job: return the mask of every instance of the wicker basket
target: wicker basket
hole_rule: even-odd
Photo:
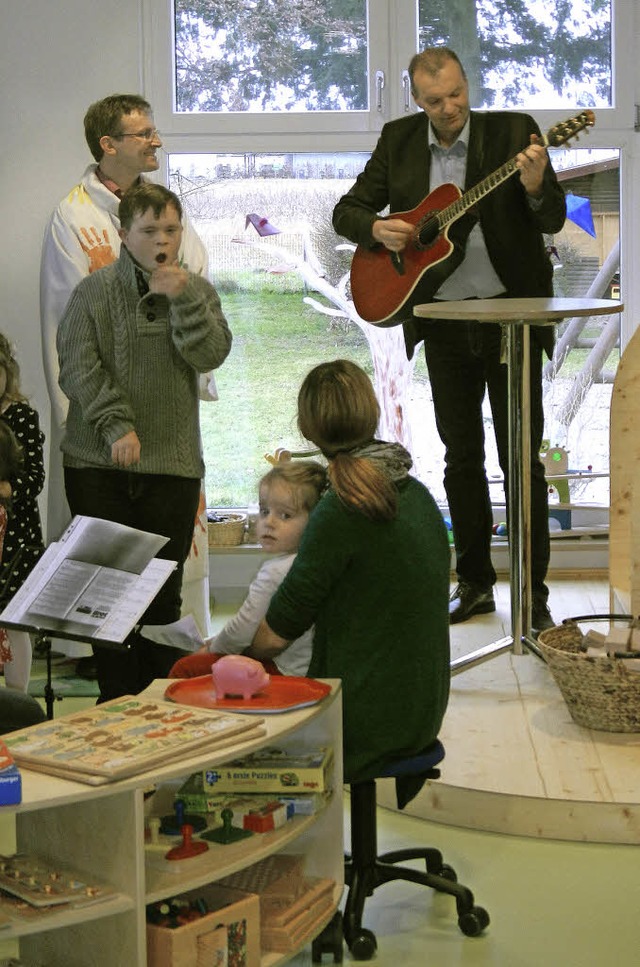
[[[241,544],[243,541],[247,517],[246,513],[215,513],[215,520],[211,519],[215,512],[208,512],[208,548],[224,546],[235,546]]]
[[[575,620],[569,619],[561,625],[542,632],[538,638],[539,647],[559,687],[573,720],[579,725],[592,729],[613,732],[640,732],[640,672],[628,671],[623,660],[613,657],[593,657],[579,650],[584,636]]]

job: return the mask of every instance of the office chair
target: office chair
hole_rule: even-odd
[[[381,885],[399,879],[416,883],[455,897],[459,927],[466,936],[478,936],[491,922],[487,910],[474,904],[472,891],[458,883],[455,871],[444,862],[440,850],[430,847],[402,849],[377,856],[376,801],[376,779],[351,784],[351,854],[345,860],[345,881],[348,891],[344,910],[312,944],[312,960],[317,963],[325,952],[334,953],[334,963],[342,962],[342,936],[337,944],[336,933],[340,928],[354,960],[370,960],[377,949],[376,935],[362,924],[365,901]],[[391,763],[381,772],[379,778],[395,778],[399,809],[403,808],[419,790],[427,779],[437,779],[441,772],[435,767],[445,756],[444,746],[437,740],[421,754]],[[426,872],[398,864],[416,859],[425,861]]]

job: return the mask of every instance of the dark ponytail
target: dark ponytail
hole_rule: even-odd
[[[371,381],[362,369],[348,360],[336,360],[316,366],[304,380],[298,395],[298,426],[303,436],[320,448],[329,461],[328,473],[334,491],[345,504],[373,520],[389,520],[395,516],[397,504],[395,485],[370,459],[350,452],[374,439],[380,413],[379,407]]]

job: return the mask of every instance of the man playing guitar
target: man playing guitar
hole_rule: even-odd
[[[500,463],[506,478],[508,466],[507,367],[501,360],[501,330],[499,324],[420,321],[410,315],[416,301],[444,301],[475,298],[552,296],[552,270],[542,233],[554,234],[562,228],[566,214],[565,198],[548,159],[539,128],[530,116],[515,112],[471,112],[465,70],[453,50],[438,46],[414,55],[409,67],[413,98],[421,112],[385,124],[372,157],[350,191],[339,200],[332,219],[335,230],[364,249],[386,248],[401,275],[403,253],[415,235],[416,226],[402,217],[438,186],[453,183],[463,190],[474,185],[513,156],[519,172],[482,198],[451,229],[454,255],[437,266],[437,283],[432,295],[420,298],[420,285],[402,320],[409,357],[423,339],[438,430],[445,447],[445,484],[456,549],[458,584],[452,594],[449,619],[453,624],[495,609],[493,586],[497,577],[491,561],[492,510],[486,474],[482,406],[485,390],[489,395]],[[549,328],[533,326],[531,333],[531,448],[532,624],[535,632],[554,625],[547,604],[548,590],[544,582],[549,561],[548,490],[539,456],[544,424],[542,401],[542,354],[552,355],[553,333]],[[389,218],[379,215],[389,206]]]

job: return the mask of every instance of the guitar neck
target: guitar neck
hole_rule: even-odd
[[[516,155],[476,185],[469,189],[454,202],[439,212],[437,218],[441,230],[461,217],[474,205],[493,191],[519,170],[516,164]],[[540,138],[537,143],[547,148],[549,142],[547,136]]]

